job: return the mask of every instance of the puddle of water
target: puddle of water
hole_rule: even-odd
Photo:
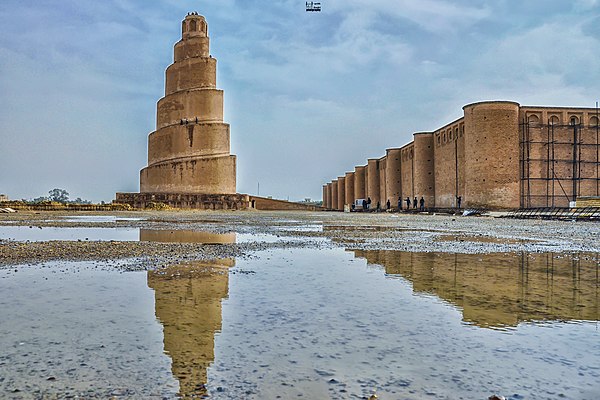
[[[0,380],[0,395],[18,387],[43,388],[44,394],[65,393],[68,388],[90,388],[102,394],[124,389],[129,397],[153,395],[190,397],[208,394],[214,398],[360,398],[376,391],[381,398],[424,399],[463,399],[486,398],[496,392],[514,400],[528,398],[593,398],[600,392],[599,297],[598,263],[585,255],[559,258],[553,255],[459,255],[388,252],[346,252],[340,249],[296,249],[259,252],[254,258],[187,264],[155,272],[123,274],[88,270],[61,267],[0,271],[0,286],[4,295],[0,299],[0,349],[10,349],[0,356],[4,380]]]
[[[179,230],[164,230],[140,229],[140,241],[162,242],[167,243],[173,242],[178,243],[191,243],[214,244],[239,243],[258,242],[273,243],[284,240],[299,240],[295,238],[280,237],[272,234],[259,234],[237,233],[232,232],[228,233],[215,233],[203,231]]]
[[[111,215],[79,215],[75,216],[64,216],[59,220],[66,222],[77,222],[100,223],[112,223],[120,221],[140,221],[144,220],[143,218],[133,217],[122,217]]]
[[[367,263],[381,265],[389,278],[401,278],[409,282],[415,295],[431,294],[461,309],[465,323],[488,328],[501,329],[514,328],[523,322],[566,321],[600,321],[600,259],[597,253],[581,253],[574,256],[553,253],[537,254],[520,253],[516,254],[473,254],[417,253],[384,250],[378,251],[353,250],[354,257],[366,259]]]
[[[71,263],[59,267],[51,264],[47,267],[19,267],[17,274],[11,270],[0,270],[0,321],[0,368],[2,372],[0,382],[0,398],[54,398],[53,394],[78,395],[88,398],[95,392],[99,397],[143,395],[166,395],[177,392],[178,384],[170,372],[170,358],[163,353],[163,337],[162,328],[155,318],[153,293],[147,288],[145,272],[119,273],[95,270],[83,263]]]
[[[0,226],[0,239],[20,241],[56,241],[60,240],[69,241],[111,241],[144,241],[168,243],[191,243],[214,244],[257,242],[272,243],[285,240],[301,240],[301,238],[291,238],[269,234],[227,233],[222,234],[202,231],[180,230],[158,230],[134,228],[113,228],[59,227],[17,226]]]
[[[137,241],[139,236],[139,228],[88,228],[84,227],[80,228],[24,226],[0,226],[0,239],[7,239],[19,241],[55,241],[59,240],[70,241],[84,240],[95,241],[107,241],[111,240],[120,241]]]
[[[278,227],[278,230],[287,231],[308,232],[322,232],[323,230],[323,226],[319,224],[305,224],[307,225],[289,226]]]
[[[162,230],[140,229],[139,236],[140,241],[171,243],[192,243],[217,244],[236,243],[236,233],[229,233],[221,234],[208,232],[184,230]]]

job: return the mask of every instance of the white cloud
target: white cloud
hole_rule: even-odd
[[[233,151],[238,155],[238,191],[255,191],[257,179],[268,194],[295,199],[320,196],[321,183],[365,163],[367,158],[382,156],[387,147],[400,146],[410,140],[412,131],[432,130],[460,116],[462,105],[475,100],[506,99],[528,104],[590,105],[598,97],[599,61],[598,0],[559,1],[538,9],[528,2],[447,0],[323,0],[323,13],[304,13],[304,3],[295,0],[265,1],[218,0],[145,2],[140,0],[112,0],[105,2],[81,2],[69,0],[52,5],[28,1],[5,0],[0,15],[3,34],[0,38],[0,164],[2,191],[37,197],[58,184],[83,197],[108,200],[118,190],[138,188],[138,171],[145,165],[146,135],[153,128],[156,102],[163,94],[164,68],[172,61],[172,45],[180,38],[179,22],[187,11],[198,11],[208,19],[212,53],[219,60],[218,85],[225,90],[226,122],[231,123]],[[22,30],[22,21],[33,18],[43,22]],[[32,114],[44,123],[29,123]],[[27,163],[21,154],[27,154],[36,164]]]

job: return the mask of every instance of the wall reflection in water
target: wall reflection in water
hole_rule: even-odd
[[[155,291],[155,308],[156,316],[164,328],[164,350],[172,359],[172,373],[178,379],[180,386],[178,395],[184,398],[192,398],[207,394],[206,386],[207,380],[207,369],[214,360],[214,337],[216,332],[220,332],[222,320],[221,301],[228,296],[228,269],[236,263],[233,259],[223,259],[211,262],[196,262],[172,266],[162,270],[148,272],[148,286]]]
[[[461,308],[464,322],[486,328],[500,328],[513,327],[524,321],[567,320],[581,320],[596,321],[600,320],[599,299],[599,269],[598,254],[579,254],[575,256],[562,254],[463,254],[417,253],[394,251],[370,251],[354,250],[355,257],[366,258],[368,263],[382,265],[389,277],[399,276],[411,282],[414,292],[432,294]]]
[[[200,231],[182,230],[162,230],[140,229],[140,241],[158,242],[167,243],[196,243],[211,244],[232,243],[236,242],[236,233],[224,233],[224,234]]]

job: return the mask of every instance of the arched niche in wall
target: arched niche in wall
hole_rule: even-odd
[[[597,116],[593,116],[590,118],[589,125],[592,127],[598,127],[599,125],[599,118]]]
[[[191,20],[190,23],[190,30],[191,32],[195,32],[197,29],[197,25],[196,20]]]
[[[569,120],[569,124],[572,126],[579,125],[579,118],[576,116],[570,116]]]
[[[551,117],[550,115],[549,121],[550,125],[557,125],[559,124],[559,120],[558,116],[554,115],[552,115]]]
[[[538,115],[532,114],[527,117],[527,121],[530,126],[539,126],[540,124],[540,119]]]

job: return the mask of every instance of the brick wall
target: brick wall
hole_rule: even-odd
[[[385,198],[390,200],[393,207],[397,207],[398,198],[401,197],[401,149],[386,149],[386,172],[385,176],[386,188],[386,193]]]
[[[503,208],[518,208],[520,204],[519,197],[520,178],[519,169],[519,104],[512,102],[483,102],[464,106],[465,134],[465,154],[469,155],[465,158],[465,194],[463,198],[464,207]]]

